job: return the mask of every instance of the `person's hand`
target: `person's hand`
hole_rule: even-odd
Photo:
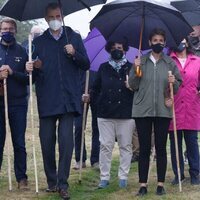
[[[165,106],[169,108],[172,107],[173,103],[173,102],[172,98],[165,98]]]
[[[135,67],[140,66],[141,66],[141,60],[138,56],[136,59],[135,57],[134,63]]]
[[[88,94],[83,94],[82,97],[82,101],[85,103],[89,103],[90,101],[90,95]]]
[[[35,60],[33,63],[33,67],[39,69],[42,67],[42,61],[39,59]]]
[[[12,75],[13,74],[13,70],[11,69],[9,65],[2,65],[0,69],[0,71],[7,71],[8,73],[8,75]],[[6,78],[7,78],[7,77],[6,76]]]
[[[174,84],[175,80],[175,76],[171,74],[169,74],[168,77],[168,82]]]
[[[33,71],[34,63],[33,61],[29,62],[26,62],[26,71],[29,73]]]
[[[64,51],[65,49],[66,53],[72,56],[76,55],[75,54],[75,50],[72,44],[68,44],[64,46]]]
[[[130,90],[133,91],[128,82],[128,75],[127,75],[125,83],[125,87]]]
[[[1,67],[0,69],[0,80],[2,80],[6,78],[7,78],[9,73],[8,74],[8,70],[1,70]]]
[[[137,57],[134,62],[134,67],[135,73],[137,77],[142,77],[142,71],[140,65],[141,67],[141,59],[138,57]]]

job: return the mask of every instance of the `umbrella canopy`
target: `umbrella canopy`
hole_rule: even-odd
[[[88,35],[84,40],[84,45],[87,51],[88,56],[90,60],[90,70],[94,71],[98,71],[99,68],[102,63],[107,62],[109,58],[109,54],[105,49],[106,41],[105,39],[99,31],[98,29],[94,28]],[[138,49],[131,47],[129,47],[129,49],[126,53],[126,58],[130,61],[128,62],[133,62],[135,58],[138,54]],[[143,54],[144,54],[151,50],[145,50],[140,53]],[[169,49],[165,48],[163,53],[167,53]]]
[[[39,18],[43,18],[45,13],[45,8],[49,3],[56,2],[60,2],[62,6],[63,11],[63,15],[67,15],[74,12],[85,8],[90,9],[90,6],[94,6],[94,5],[106,3],[107,0],[8,0],[2,7],[0,10],[0,15],[11,17],[20,21],[35,19]]]
[[[141,46],[141,49],[149,49],[148,42],[149,35],[153,28],[161,28],[165,30],[167,38],[167,44],[169,47],[176,46],[191,32],[194,30],[191,27],[186,21],[179,11],[172,6],[168,4],[163,4],[162,2],[158,2],[151,0],[118,0],[103,6],[99,13],[95,16],[91,22],[90,27],[91,29],[95,27],[98,28],[104,37],[108,40],[115,40],[115,38],[123,37],[127,38],[130,45],[137,48]],[[142,47],[140,44],[141,41]]]
[[[180,10],[185,19],[186,19],[191,26],[198,25],[200,24],[200,4],[196,3],[198,2],[194,0],[189,0],[187,1],[181,1],[175,2],[171,2],[171,6],[172,5],[179,10]]]
[[[98,30],[99,29],[94,28],[88,35],[84,41],[84,45],[87,51],[88,56],[90,60],[90,69],[93,71],[98,71],[99,67],[102,63],[107,62],[109,58],[109,54],[108,53],[105,49],[106,41],[102,35]],[[131,47],[130,47],[126,55],[127,59],[131,62],[133,62],[134,59],[138,52],[138,49]]]

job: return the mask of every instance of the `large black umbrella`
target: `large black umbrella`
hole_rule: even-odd
[[[11,17],[20,21],[35,19],[44,17],[45,9],[48,3],[54,2],[58,2],[62,4],[63,15],[67,15],[76,11],[86,8],[90,10],[90,6],[92,6],[105,3],[108,0],[8,0],[2,7],[0,10],[0,15]]]
[[[104,5],[100,11],[93,19],[90,26],[91,29],[95,27],[99,29],[99,30],[106,39],[107,40],[118,39],[122,37],[126,37],[128,39],[129,45],[144,50],[149,48],[148,43],[148,39],[149,35],[153,28],[157,27],[165,30],[167,37],[167,45],[171,47],[179,44],[189,33],[193,31],[191,27],[186,21],[179,11],[169,4],[165,4],[151,0],[142,0],[118,0],[105,5]]]
[[[187,20],[189,24],[193,26],[195,25],[199,25],[200,23],[200,4],[196,2],[198,1],[193,0],[190,0],[186,1],[179,1],[171,2],[172,5],[179,10],[180,10],[185,19]]]

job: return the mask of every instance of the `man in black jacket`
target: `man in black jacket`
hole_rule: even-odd
[[[27,60],[27,55],[25,50],[16,42],[15,37],[17,30],[16,22],[12,19],[8,18],[4,18],[0,23],[0,33],[1,37],[0,48],[0,81],[3,86],[3,79],[7,79],[8,99],[8,114],[13,144],[14,152],[14,166],[15,174],[18,184],[18,189],[25,189],[27,188],[26,161],[25,135],[26,126],[27,108],[28,103],[27,100],[27,90],[28,78],[25,72],[25,64]],[[1,168],[3,157],[3,152],[5,140],[6,133],[5,126],[5,121],[4,94],[3,87],[1,87],[0,96],[0,168]]]
[[[69,27],[63,27],[60,6],[56,3],[50,3],[46,9],[45,18],[49,26],[49,28],[40,36],[33,41],[34,49],[33,56],[38,58],[41,62],[33,72],[35,79],[36,91],[40,124],[40,128],[39,132],[43,157],[45,173],[46,173],[48,187],[47,191],[52,192],[58,190],[62,199],[69,199],[68,188],[68,180],[73,149],[73,124],[74,116],[81,115],[81,107],[80,103],[81,95],[81,87],[79,73],[79,69],[88,70],[90,65],[88,57],[80,36]],[[59,163],[56,167],[55,151],[56,138],[58,138],[59,148]],[[36,64],[32,62],[28,62],[26,66],[27,71],[32,71]],[[58,120],[58,133],[56,137],[56,126]]]

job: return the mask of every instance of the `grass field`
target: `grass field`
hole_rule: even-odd
[[[96,170],[91,168],[88,160],[87,168],[83,170],[82,178],[82,182],[80,185],[78,182],[79,175],[78,171],[71,170],[71,173],[69,181],[70,187],[69,191],[72,199],[73,200],[123,200],[142,199],[135,196],[136,192],[137,192],[139,187],[138,180],[137,163],[132,163],[130,171],[128,185],[127,189],[120,189],[118,186],[118,179],[117,174],[119,162],[118,158],[119,152],[116,144],[113,154],[113,159],[111,173],[111,179],[110,184],[108,188],[103,190],[98,190],[97,187],[99,180],[99,172]],[[28,191],[20,192],[17,187],[13,170],[13,156],[12,159],[12,177],[13,189],[10,193],[8,190],[7,165],[7,161],[6,150],[5,152],[3,165],[0,174],[0,200],[26,200],[30,199],[49,200],[55,200],[59,199],[58,194],[49,194],[45,192],[46,186],[46,180],[43,169],[43,165],[38,135],[38,119],[36,114],[35,119],[36,150],[37,164],[38,168],[39,188],[39,193],[37,196],[35,192],[34,172],[32,150],[32,143],[31,138],[30,123],[28,122],[26,137],[27,150],[28,158],[28,166],[27,173],[29,178],[29,182],[30,190]],[[172,186],[170,183],[173,178],[173,174],[171,168],[169,153],[169,148],[168,151],[168,168],[166,178],[166,182],[165,187],[167,194],[162,197],[155,196],[156,182],[156,172],[155,161],[153,163],[149,179],[148,195],[141,198],[144,200],[155,200],[159,199],[178,200],[196,200],[200,198],[200,186],[191,186],[189,180],[183,184],[183,191],[181,194],[179,191],[178,186]],[[86,135],[86,139],[88,154],[88,158],[90,153],[91,126],[90,121],[90,114],[88,118]],[[186,176],[189,177],[188,172],[188,167],[186,164]],[[71,165],[74,166],[74,158]]]

